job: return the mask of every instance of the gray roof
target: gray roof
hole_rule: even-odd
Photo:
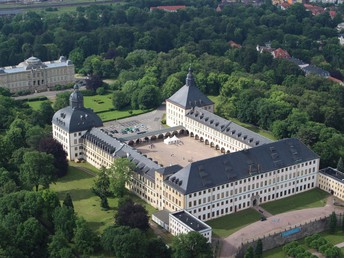
[[[196,107],[189,111],[185,116],[189,118],[197,121],[226,135],[250,146],[254,147],[273,142],[269,139],[251,131],[231,121],[227,120],[201,108]]]
[[[256,175],[301,163],[319,158],[320,157],[297,139],[292,138],[290,139],[285,139],[253,148],[194,162],[188,165],[176,173],[165,180],[165,182],[178,191],[187,194],[200,191]]]
[[[202,107],[204,106],[213,105],[214,103],[205,95],[198,89],[195,82],[193,77],[191,68],[190,67],[186,80],[186,84],[181,88],[166,101],[168,101],[173,103],[185,109],[189,109],[196,106]]]
[[[299,66],[300,65],[305,65],[307,64],[302,61],[302,60],[292,57],[291,57],[287,59],[288,61],[292,62],[297,65]]]
[[[182,222],[186,225],[190,227],[192,230],[197,231],[201,231],[205,229],[210,229],[210,226],[209,226],[203,222],[183,210],[184,211],[180,211],[170,214],[170,216],[172,216],[176,218]]]
[[[43,62],[38,58],[33,56],[20,63],[17,66],[13,66],[3,67],[4,73],[14,73],[27,71],[33,69],[38,69],[51,68],[67,66],[72,65],[72,62],[64,57],[63,56],[56,60],[51,61]]]
[[[183,167],[177,164],[176,165],[172,165],[167,167],[163,167],[158,169],[157,172],[165,176],[167,175],[171,175],[177,172],[183,168]]]
[[[169,216],[170,212],[166,210],[162,210],[155,212],[151,215],[154,216],[163,222],[168,225],[169,223]]]
[[[314,74],[322,77],[326,77],[330,76],[330,73],[327,71],[323,69],[313,65],[307,65],[309,66],[301,67],[301,68],[305,73],[306,75],[310,74]]]
[[[165,128],[154,131],[147,132],[145,133],[135,134],[118,138],[119,140],[124,141],[130,141],[140,139],[147,137],[154,136],[166,133],[180,130],[184,129],[185,131],[185,127],[180,125],[178,126]]]
[[[83,137],[88,140],[95,143],[96,145],[105,151],[113,156],[120,157],[124,157],[128,158],[131,162],[135,164],[136,168],[136,172],[142,175],[151,181],[155,181],[155,171],[162,167],[150,159],[143,155],[135,149],[128,145],[122,142],[118,139],[110,136],[98,128],[91,128]]]
[[[78,87],[74,87],[74,91],[70,97],[70,105],[64,108],[57,111],[53,116],[52,123],[58,126],[69,133],[79,132],[82,131],[89,130],[94,127],[98,127],[103,126],[101,119],[94,113],[92,109],[86,108],[83,105],[83,98],[82,94],[78,91]]]
[[[330,177],[335,180],[343,184],[344,184],[344,173],[341,172],[336,169],[330,167],[326,167],[328,168],[321,169],[319,172]]]

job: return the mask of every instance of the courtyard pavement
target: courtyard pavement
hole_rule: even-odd
[[[234,257],[241,244],[251,240],[256,239],[263,236],[290,229],[301,224],[303,224],[312,220],[327,216],[328,216],[334,211],[339,213],[343,213],[344,209],[343,207],[338,207],[333,205],[333,196],[328,197],[326,205],[324,207],[314,208],[292,211],[268,217],[266,221],[260,221],[253,223],[234,233],[226,238],[222,240],[222,245],[220,257],[226,258],[229,257]]]

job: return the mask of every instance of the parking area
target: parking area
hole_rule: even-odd
[[[111,136],[119,138],[133,134],[141,134],[146,132],[155,131],[163,128],[161,121],[162,117],[165,112],[165,105],[161,105],[159,108],[153,111],[133,117],[131,117],[119,120],[112,121],[104,123],[102,130],[107,132]]]
[[[183,167],[192,162],[221,155],[220,151],[216,150],[205,144],[198,141],[193,138],[186,136],[178,137],[181,142],[174,144],[165,144],[163,140],[159,140],[146,143],[142,143],[135,146],[135,148],[143,154],[162,165],[167,166],[177,164],[181,165]]]

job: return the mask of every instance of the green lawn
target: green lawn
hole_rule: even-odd
[[[277,214],[287,212],[287,211],[303,209],[307,208],[322,207],[326,204],[326,199],[329,195],[329,194],[317,188],[316,188],[309,191],[292,196],[279,200],[263,204],[260,206],[262,207],[272,214]]]
[[[263,258],[283,258],[287,257],[284,253],[282,249],[282,247],[279,247],[272,249],[265,252],[263,252]]]
[[[96,114],[101,118],[101,120],[104,122],[121,119],[132,116],[139,115],[150,111],[152,110],[131,110],[132,113],[129,112],[129,110],[124,110],[118,111],[120,110],[116,110],[112,111],[109,111]]]
[[[84,103],[85,107],[90,108],[92,108],[94,112],[99,113],[97,112],[107,111],[113,108],[112,99],[112,94],[110,93],[108,94],[102,95],[88,96],[84,96]]]
[[[27,101],[26,103],[34,110],[38,111],[40,107],[41,103],[45,102],[46,101],[48,100],[38,100],[36,101]]]
[[[208,225],[212,227],[213,231],[214,234],[220,237],[226,237],[246,226],[259,220],[261,216],[258,212],[252,209],[247,209],[242,211],[224,216],[216,219],[211,220],[206,222]]]
[[[93,186],[94,177],[86,173],[81,171],[77,168],[80,164],[71,163],[67,174],[64,178],[59,179],[57,183],[51,186],[51,189],[57,192],[61,201],[65,198],[66,193],[70,193],[72,198],[76,213],[80,216],[84,217],[92,229],[97,232],[100,233],[108,226],[114,223],[114,213],[118,204],[118,198],[109,198],[108,201],[111,208],[110,210],[106,211],[101,210],[100,205],[100,200],[91,190],[92,184]],[[133,201],[144,205],[150,215],[156,210],[151,206],[136,196],[130,193],[127,193],[132,197]]]

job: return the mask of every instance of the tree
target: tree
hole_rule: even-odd
[[[74,206],[73,203],[70,193],[67,193],[64,199],[63,204],[64,206],[72,209],[73,210],[74,210]]]
[[[161,100],[160,91],[158,87],[150,85],[148,85],[141,89],[138,96],[138,101],[140,109],[148,109],[157,107],[161,102]]]
[[[330,216],[330,220],[329,227],[330,227],[329,229],[330,233],[334,234],[336,232],[337,226],[337,217],[335,213],[336,212],[332,212],[332,214]]]
[[[93,192],[98,196],[100,197],[103,196],[110,196],[111,192],[110,191],[110,179],[107,173],[107,169],[105,167],[101,167],[99,172],[95,180],[94,181],[94,185],[92,188]]]
[[[69,102],[70,92],[64,92],[56,95],[56,98],[54,104],[54,110],[56,111],[65,107],[69,105]]]
[[[147,243],[147,257],[154,258],[170,258],[171,256],[171,251],[162,240],[161,238],[152,238],[154,239],[149,239]]]
[[[55,233],[60,231],[69,242],[73,237],[74,235],[74,230],[76,226],[76,215],[74,214],[74,210],[68,207],[62,206],[63,207],[58,207],[54,210],[53,215],[53,221]]]
[[[182,257],[185,258],[189,258],[200,257],[204,258],[209,257],[209,258],[213,257],[212,252],[211,246],[208,242],[207,244],[207,239],[204,237],[199,233],[195,231],[192,231],[186,234],[180,234],[176,236],[173,240],[172,247],[172,256],[176,258]]]
[[[54,113],[54,109],[52,107],[50,102],[49,101],[45,101],[41,103],[39,109],[40,117],[44,124],[51,124]]]
[[[65,152],[61,143],[51,137],[44,137],[39,143],[39,148],[38,146],[39,151],[48,153],[49,154],[53,155],[54,159],[54,160],[53,164],[57,170],[57,176],[60,178],[66,175],[68,170],[68,166],[67,153]]]
[[[50,154],[36,151],[32,151],[24,154],[24,160],[23,158],[24,163],[20,167],[20,177],[22,182],[30,189],[35,186],[36,192],[41,184],[44,188],[48,188],[50,183],[55,182],[56,178],[56,170],[54,166],[53,167],[54,157]]]
[[[244,257],[245,258],[254,258],[254,250],[252,246],[250,246],[246,251]]]
[[[115,216],[116,224],[119,225],[124,226],[128,226],[133,228],[137,228],[142,230],[146,230],[149,228],[148,217],[148,213],[142,205],[138,204],[134,204],[132,200],[128,199],[127,198],[126,202],[119,205],[117,213]]]
[[[337,165],[337,170],[341,172],[344,172],[344,163],[342,159],[342,157],[340,157],[338,162]]]
[[[125,92],[120,90],[117,90],[113,92],[112,98],[112,102],[115,110],[121,110],[129,104],[130,100]]]
[[[31,217],[20,225],[17,230],[17,233],[15,239],[18,248],[26,255],[30,257],[42,257],[46,256],[46,247],[47,243],[48,233],[38,221],[36,218]]]
[[[263,253],[263,247],[262,240],[260,239],[258,239],[255,250],[255,258],[261,258]]]
[[[49,257],[54,258],[71,258],[75,257],[72,252],[72,250],[69,246],[68,241],[65,237],[62,232],[59,231],[50,237],[50,241],[48,245],[48,249]]]
[[[88,79],[84,80],[86,81],[86,89],[91,90],[94,92],[96,92],[96,91],[102,84],[102,80],[100,76],[98,75],[90,75],[89,74]]]
[[[85,255],[89,255],[99,250],[99,241],[98,237],[88,226],[85,220],[81,218],[76,221],[76,226],[74,234],[73,242],[75,243],[75,247],[78,252]]]
[[[124,195],[125,191],[125,187],[126,183],[130,180],[132,171],[134,168],[134,164],[127,159],[125,158],[117,158],[112,165],[108,168],[106,173],[107,173],[110,179],[110,189],[113,194],[118,197],[122,197]]]

